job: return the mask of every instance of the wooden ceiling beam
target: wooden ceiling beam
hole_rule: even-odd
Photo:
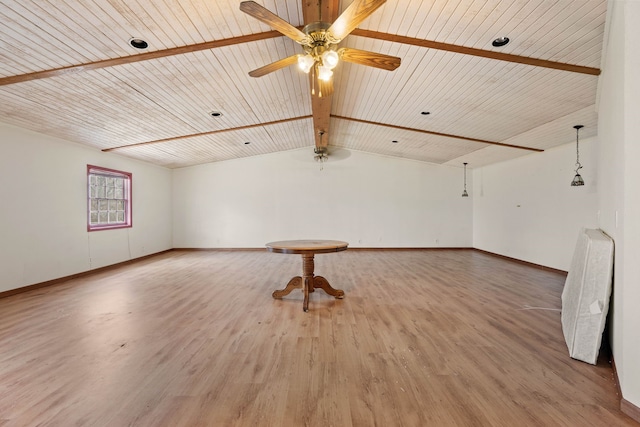
[[[400,126],[365,120],[341,116],[335,115],[331,115],[331,118],[346,120],[366,124],[378,126],[382,126],[400,130],[420,133],[439,136],[464,140],[474,142],[493,145],[526,150],[537,152],[543,152],[543,149],[515,145],[486,140],[474,138],[451,134],[430,131]]]
[[[318,148],[325,148],[328,146],[330,130],[330,119],[332,100],[333,94],[318,96],[318,86],[314,89],[316,93],[311,95],[311,104],[313,117],[314,137],[315,146]],[[314,85],[315,74],[310,74],[310,86]]]
[[[406,127],[336,115],[331,114],[327,110],[331,105],[326,103],[318,107],[324,110],[322,115],[326,114],[328,117],[377,126],[382,126],[400,130],[465,140],[473,142],[526,150],[537,152],[543,152],[543,149],[521,146],[468,137],[413,128]],[[102,149],[103,153],[115,150],[147,145],[155,144],[189,138],[211,135],[248,129],[278,124],[305,119],[314,118],[312,115],[306,115],[285,119],[219,130],[210,131],[167,138]],[[328,124],[322,122],[322,126],[318,131],[318,136],[322,141],[319,147],[326,147],[328,144]],[[321,100],[324,98],[312,97]]]
[[[311,104],[313,120],[315,147],[322,149],[328,146],[330,131],[329,127],[333,90],[320,96],[320,89],[316,75],[313,71],[309,76],[309,85],[312,92],[311,100]],[[302,9],[305,24],[320,21],[332,23],[339,17],[339,0],[319,1],[321,0],[302,0]]]
[[[283,35],[275,30],[259,33],[184,46],[123,57],[104,60],[19,75],[0,78],[0,86],[59,76],[63,76],[80,72],[105,68],[205,50],[279,37]],[[362,29],[354,29],[351,34],[358,36],[434,49],[504,61],[597,76],[601,73],[601,69],[522,56],[455,45]],[[327,2],[328,7],[326,10],[336,14],[339,9]],[[311,5],[308,14],[316,17],[321,11],[313,12],[315,6]],[[306,0],[306,3],[314,3],[318,0]]]
[[[115,150],[128,148],[174,141],[182,139],[211,135],[260,127],[284,123],[294,121],[312,118],[311,114],[310,115],[302,116],[262,123],[248,125],[232,128],[210,131],[167,138],[130,144],[102,149],[103,152],[107,152]]]
[[[261,40],[278,37],[282,37],[282,34],[276,31],[264,32],[195,44],[134,55],[69,66],[55,69],[47,70],[25,74],[0,78],[0,86],[53,77],[67,75],[80,72],[99,69],[144,61],[212,49]]]
[[[328,1],[312,0],[302,0],[302,5],[303,19],[306,24],[319,21],[323,22],[332,23],[336,20],[339,14],[339,1],[333,0]]]
[[[601,72],[601,69],[528,57],[468,47],[403,36],[362,29],[354,29],[351,34],[353,35],[421,47],[434,49],[492,59],[558,70],[585,74],[598,76]]]

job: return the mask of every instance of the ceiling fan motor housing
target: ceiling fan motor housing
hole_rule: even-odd
[[[306,43],[309,47],[324,46],[328,44],[337,44],[339,41],[327,30],[330,28],[331,24],[324,22],[318,21],[309,24],[304,27],[302,31],[307,35],[309,39]]]
[[[325,51],[330,50],[335,50],[334,46],[339,42],[327,31],[330,26],[329,23],[319,21],[307,25],[303,28],[303,32],[307,35],[308,40],[305,40],[305,44],[302,45],[306,53],[311,55],[316,58],[320,58]]]

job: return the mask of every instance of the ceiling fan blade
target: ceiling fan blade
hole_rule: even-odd
[[[278,70],[297,63],[298,59],[298,55],[294,55],[289,57],[288,57],[266,65],[257,69],[250,71],[249,74],[252,77],[261,77],[265,75]]]
[[[306,44],[308,37],[301,31],[267,9],[253,1],[244,1],[240,3],[240,10],[268,25],[272,28],[276,30],[300,44]]]
[[[399,67],[401,62],[401,58],[373,52],[349,48],[342,48],[338,50],[341,59],[347,62],[378,68],[390,71],[392,71]]]
[[[329,28],[328,31],[337,40],[336,43],[342,40],[364,20],[387,1],[385,0],[354,0],[351,4],[337,19]]]

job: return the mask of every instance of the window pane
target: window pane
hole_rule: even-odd
[[[131,174],[99,167],[87,165],[87,190],[89,199],[88,226],[89,231],[101,229],[127,227],[131,226],[131,218],[127,213],[131,208]]]

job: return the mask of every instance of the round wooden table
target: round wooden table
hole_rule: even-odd
[[[272,297],[278,299],[287,295],[294,289],[302,288],[304,293],[303,310],[308,312],[309,294],[317,288],[323,289],[326,293],[338,299],[344,298],[344,291],[333,288],[325,278],[321,276],[314,276],[314,255],[318,253],[327,253],[343,251],[347,249],[348,243],[347,242],[332,240],[290,240],[266,243],[267,250],[271,252],[289,254],[301,254],[303,263],[303,271],[302,276],[295,276],[288,283],[284,289],[273,291]]]

